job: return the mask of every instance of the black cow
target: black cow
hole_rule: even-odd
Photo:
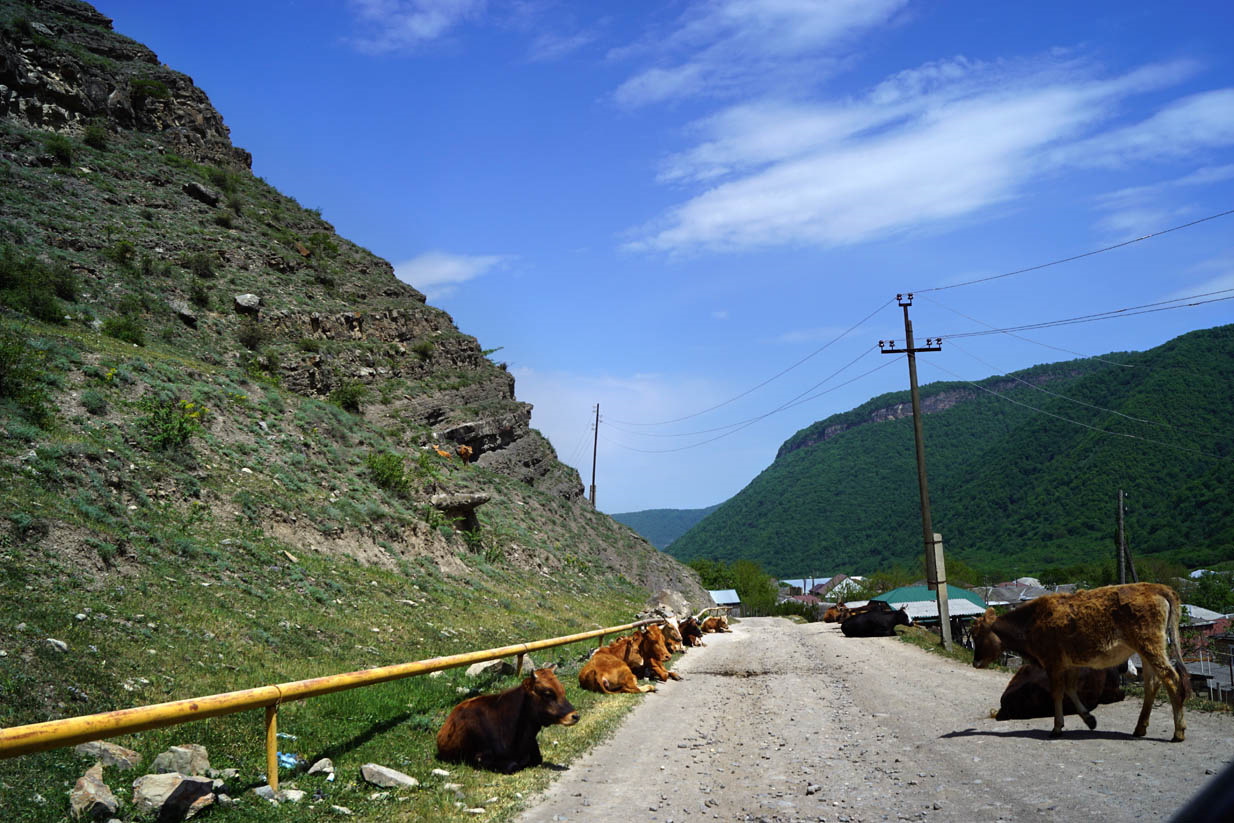
[[[508,774],[543,762],[537,739],[538,731],[545,726],[557,724],[569,726],[578,722],[579,714],[565,696],[564,689],[551,668],[536,670],[519,685],[498,694],[481,695],[464,701],[454,708],[437,735],[438,758],[450,761],[465,761],[475,766]]]
[[[1048,677],[1043,669],[1031,663],[1025,662],[1007,685],[1000,699],[1000,708],[994,719],[1001,720],[1054,717],[1054,705]],[[1120,683],[1120,672],[1127,670],[1125,662],[1121,666],[1097,669],[1082,667],[1076,669],[1076,690],[1085,708],[1121,701],[1126,697]],[[1080,714],[1070,697],[1065,697],[1063,703],[1064,714]]]
[[[911,620],[902,608],[895,611],[872,611],[855,615],[845,620],[841,625],[841,631],[848,637],[872,637],[895,636],[894,625],[911,625]]]

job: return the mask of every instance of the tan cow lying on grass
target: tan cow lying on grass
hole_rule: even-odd
[[[627,635],[596,651],[579,672],[579,685],[585,689],[606,694],[623,693],[642,693],[655,691],[655,685],[640,686],[634,672],[643,668],[644,660],[639,651],[639,637]]]
[[[1133,735],[1144,736],[1159,685],[1164,683],[1174,714],[1174,741],[1182,741],[1185,735],[1184,700],[1190,690],[1189,676],[1182,664],[1179,630],[1180,605],[1177,593],[1166,585],[1137,583],[1039,597],[999,617],[990,609],[973,625],[974,667],[985,667],[1006,651],[1016,652],[1046,671],[1054,704],[1054,725],[1050,737],[1060,736],[1064,725],[1062,702],[1064,693],[1074,702],[1089,729],[1097,724],[1076,690],[1077,667],[1102,668],[1121,664],[1137,652],[1143,663],[1144,703]],[[1172,644],[1176,662],[1171,664],[1168,652]]]

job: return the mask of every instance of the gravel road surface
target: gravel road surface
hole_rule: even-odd
[[[1166,819],[1234,756],[1234,721],[1229,714],[1187,713],[1187,741],[1171,744],[1172,720],[1165,704],[1154,708],[1147,738],[1131,738],[1140,703],[1136,698],[1096,708],[1097,730],[1087,731],[1078,717],[1068,716],[1063,739],[1048,740],[1051,719],[996,722],[990,716],[1010,675],[964,666],[891,638],[846,639],[835,624],[796,624],[780,618],[745,618],[728,634],[706,636],[707,647],[689,650],[674,666],[684,679],[662,685],[631,713],[613,737],[574,764],[518,819],[520,823],[551,821],[736,821],[854,823],[873,821],[1154,821]]]

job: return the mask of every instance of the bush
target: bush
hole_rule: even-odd
[[[234,228],[234,216],[231,212],[225,211],[220,211],[215,213],[213,220],[216,225],[228,229]]]
[[[11,328],[0,328],[0,402],[14,404],[22,417],[41,427],[47,425],[52,419],[48,393],[41,376],[43,371],[33,350],[28,346],[25,335]]]
[[[103,334],[113,338],[140,346],[145,346],[145,333],[143,320],[140,315],[132,313],[125,313],[106,319],[102,327]]]
[[[77,299],[77,284],[74,274],[64,265],[47,263],[33,256],[22,256],[11,246],[7,244],[0,249],[0,304],[45,322],[61,323],[66,310],[60,301],[65,299],[71,301]]]
[[[108,134],[106,130],[102,125],[96,123],[92,123],[86,126],[83,141],[86,145],[100,151],[106,151]]]
[[[256,320],[249,318],[243,318],[240,323],[237,333],[237,337],[240,343],[248,349],[255,352],[268,342],[269,335],[266,329]]]
[[[312,338],[302,338],[297,342],[297,346],[301,351],[309,353],[317,353],[321,351],[321,343],[319,340]]]
[[[418,360],[425,361],[431,357],[435,347],[432,341],[424,340],[418,342],[411,348]]]
[[[199,281],[193,281],[190,287],[190,302],[194,305],[200,308],[208,308],[210,304],[209,292],[204,284]]]
[[[134,104],[139,106],[149,99],[165,99],[171,96],[167,86],[157,79],[146,77],[137,77],[130,80],[130,95]]]
[[[169,451],[186,449],[194,436],[203,431],[202,421],[207,411],[206,407],[182,399],[147,397],[138,403],[143,412],[140,423],[149,436],[151,444],[157,449]]]
[[[328,397],[329,401],[349,412],[357,414],[361,413],[362,403],[367,394],[367,389],[363,384],[352,382],[340,386],[332,391]]]
[[[336,257],[339,251],[338,246],[330,236],[330,235],[324,232],[317,232],[309,237],[306,244],[313,254],[320,257]]]
[[[59,165],[66,167],[73,162],[74,144],[65,136],[53,133],[48,135],[43,139],[44,147],[52,156]]]
[[[122,268],[131,269],[136,258],[136,248],[130,241],[124,240],[120,240],[108,247],[104,251],[104,255]]]
[[[181,265],[197,277],[205,279],[213,278],[215,274],[213,261],[210,255],[202,252],[197,252],[188,255],[181,260]]]
[[[410,481],[406,473],[403,458],[399,455],[392,452],[372,452],[366,456],[365,463],[371,477],[375,484],[385,490],[403,497],[409,496],[411,491]]]
[[[82,392],[81,399],[82,404],[87,412],[93,415],[98,416],[104,415],[107,411],[107,405],[105,397],[99,392],[93,389],[87,389]]]

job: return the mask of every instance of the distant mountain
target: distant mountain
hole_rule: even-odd
[[[949,554],[981,569],[1031,571],[1112,557],[1116,492],[1123,488],[1128,494],[1128,540],[1135,555],[1160,555],[1194,567],[1234,558],[1234,325],[1186,334],[1149,351],[1043,365],[976,383],[942,382],[922,386],[924,440],[935,530],[942,534]],[[922,548],[910,399],[907,391],[880,396],[801,430],[783,444],[774,462],[745,488],[673,543],[667,551],[680,559],[757,560],[772,574],[790,574],[805,568],[861,574],[896,563],[917,564]]]
[[[614,519],[630,527],[655,546],[662,550],[719,507],[718,505],[700,509],[656,509],[614,514],[609,515]]]

